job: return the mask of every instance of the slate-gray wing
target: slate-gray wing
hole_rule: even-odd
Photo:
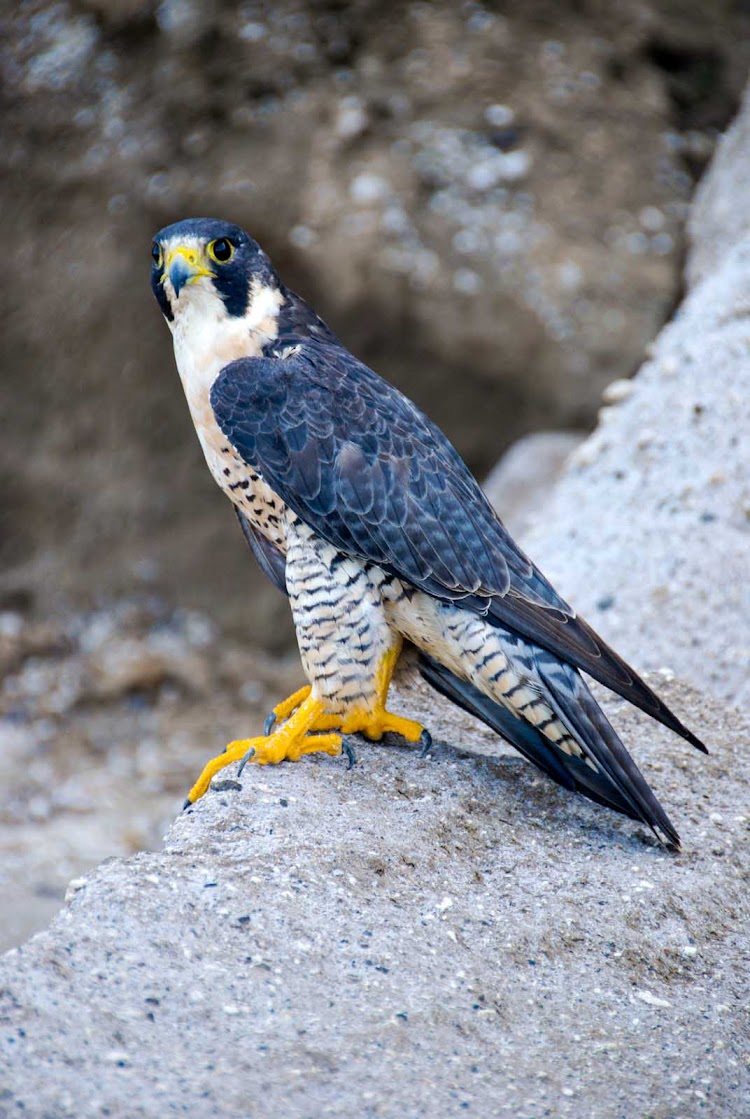
[[[439,599],[448,600],[500,622],[586,672],[700,748],[705,749],[625,662],[576,615],[508,535],[472,475],[446,437],[413,403],[338,344],[305,342],[286,358],[249,358],[230,363],[214,382],[210,399],[218,424],[235,449],[305,523],[341,551],[364,558]]]

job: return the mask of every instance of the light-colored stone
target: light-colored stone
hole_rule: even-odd
[[[605,405],[614,405],[619,403],[626,399],[630,396],[633,390],[633,384],[631,379],[620,378],[610,383],[604,390],[602,394],[602,400]]]
[[[517,757],[478,757],[465,718],[407,681],[397,696],[406,711],[429,703],[434,731],[462,749],[439,746],[421,762],[413,748],[360,744],[358,766],[348,772],[341,760],[313,756],[296,765],[244,770],[241,790],[209,794],[173,824],[163,852],[112,861],[88,875],[50,929],[0,960],[0,1114],[93,1119],[105,1111],[133,1119],[161,1119],[172,1112],[215,1119],[275,1115],[291,1119],[534,1115],[606,1119],[656,1114],[696,1117],[696,1082],[714,1116],[739,1116],[750,1087],[746,1062],[749,904],[750,834],[738,818],[750,799],[749,729],[740,716],[678,684],[652,680],[690,724],[701,723],[713,753],[707,759],[622,704],[615,721],[683,832],[686,854],[674,858],[655,846],[641,827],[557,788]],[[721,806],[722,828],[707,821],[707,810]]]
[[[557,489],[523,541],[526,550],[575,608],[637,668],[668,666],[697,687],[741,705],[750,702],[750,323],[750,225],[743,236],[742,216],[750,173],[750,104],[748,100],[708,175],[692,225],[694,273],[697,279],[675,318],[651,347],[651,357],[632,382],[632,389],[575,454]],[[713,253],[722,214],[733,213],[728,201],[736,190],[739,227],[731,218],[728,227],[735,240],[719,240],[724,250]]]

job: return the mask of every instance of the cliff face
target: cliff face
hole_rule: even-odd
[[[12,6],[2,21],[3,127],[4,360],[0,404],[6,423],[0,454],[0,561],[5,598],[89,602],[96,596],[154,585],[248,630],[247,596],[252,584],[241,539],[203,467],[173,367],[169,340],[147,287],[149,236],[165,222],[188,215],[220,213],[245,225],[266,245],[288,281],[308,296],[357,352],[415,396],[449,432],[477,471],[489,466],[507,441],[533,428],[589,426],[604,384],[631,372],[679,293],[684,218],[693,180],[738,98],[748,47],[747,18],[732,4],[625,2],[615,6],[535,2],[505,8],[443,3],[394,6],[372,0],[340,5],[82,0]],[[289,641],[271,597],[254,597],[253,620],[262,641]]]

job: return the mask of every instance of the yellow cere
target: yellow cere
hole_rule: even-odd
[[[199,277],[216,275],[211,269],[204,267],[205,256],[196,249],[179,245],[169,250],[165,262],[162,284],[167,277],[170,269],[176,258],[182,257],[189,266],[192,274],[187,281],[188,285]]]

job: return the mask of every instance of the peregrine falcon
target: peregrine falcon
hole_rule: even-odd
[[[275,707],[260,737],[235,741],[205,766],[186,803],[202,797],[214,773],[242,758],[269,765],[315,752],[339,755],[343,736],[358,732],[375,741],[390,731],[413,743],[430,741],[422,725],[386,709],[389,684],[405,640],[418,648],[422,675],[438,691],[486,723],[559,784],[648,825],[665,846],[679,848],[678,833],[583,680],[583,671],[705,752],[705,747],[621,658],[567,604],[511,538],[468,469],[445,435],[403,394],[354,357],[310,307],[283,284],[263,249],[239,227],[212,218],[171,224],[156,235],[152,245],[152,288],[172,334],[177,367],[208,468],[233,504],[247,540],[265,573],[288,595],[308,685]]]

